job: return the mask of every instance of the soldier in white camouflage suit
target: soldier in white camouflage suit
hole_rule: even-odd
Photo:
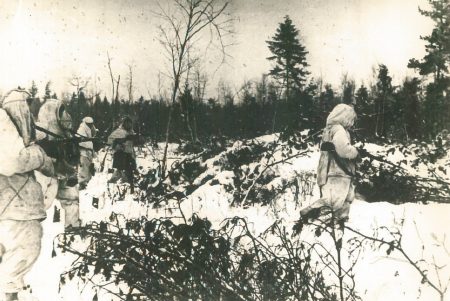
[[[55,152],[51,157],[53,158],[56,170],[56,174],[58,185],[56,197],[60,202],[65,214],[65,227],[78,227],[81,223],[79,217],[79,193],[77,185],[77,167],[79,160],[79,153],[74,153],[70,158],[66,157],[66,153],[64,147],[71,146],[78,149],[78,144],[73,140],[72,127],[72,121],[71,117],[67,112],[63,103],[56,99],[48,99],[40,109],[38,116],[38,120],[37,124],[51,134],[46,134],[45,143],[49,146],[44,148],[48,153]],[[58,142],[61,138],[67,141],[73,141],[73,143],[62,144]],[[45,145],[41,140],[40,144]]]
[[[41,185],[36,180],[34,171],[39,171],[50,177],[54,175],[54,169],[52,161],[46,154],[42,148],[35,143],[35,135],[32,117],[26,101],[28,93],[22,90],[14,90],[9,92],[3,100],[0,112],[0,242],[0,300],[13,301],[23,297],[24,276],[29,272],[40,253],[42,233],[41,221],[46,218],[44,199]]]
[[[352,106],[344,104],[337,104],[327,118],[326,125],[322,135],[321,152],[317,173],[317,182],[319,186],[322,197],[309,206],[300,211],[301,217],[307,217],[313,212],[322,212],[327,211],[332,213],[333,217],[342,227],[344,222],[348,219],[351,204],[355,196],[355,188],[354,183],[356,160],[359,154],[357,149],[351,143],[349,129],[353,126],[356,119],[356,114]],[[327,144],[332,146],[327,149],[322,146]]]
[[[79,143],[80,151],[80,161],[78,173],[78,182],[80,190],[84,189],[91,178],[93,174],[93,160],[95,155],[93,141],[83,141]],[[92,117],[87,116],[83,118],[77,132],[80,138],[85,139],[93,138],[96,134],[96,129],[94,125],[94,121]]]

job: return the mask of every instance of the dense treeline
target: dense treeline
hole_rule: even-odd
[[[186,140],[194,143],[206,141],[210,137],[249,138],[269,133],[289,130],[316,129],[323,128],[327,114],[336,104],[341,102],[354,105],[359,118],[354,132],[369,140],[381,137],[407,141],[413,139],[432,139],[443,130],[450,128],[450,21],[447,17],[450,13],[450,5],[444,0],[429,0],[431,11],[418,10],[423,15],[433,20],[435,26],[430,35],[420,38],[426,42],[426,55],[420,60],[412,58],[406,67],[416,70],[421,77],[405,78],[401,84],[395,86],[389,73],[388,66],[381,64],[376,68],[373,79],[365,84],[358,85],[345,75],[338,89],[320,80],[311,78],[308,68],[306,49],[299,39],[299,31],[287,15],[280,24],[272,38],[266,42],[272,55],[267,58],[273,64],[267,75],[256,81],[244,83],[238,91],[234,91],[224,82],[218,84],[216,97],[205,99],[206,76],[197,72],[194,77],[187,75],[175,101],[162,98],[145,99],[141,96],[138,100],[120,100],[116,96],[112,101],[99,96],[87,97],[77,85],[77,92],[66,100],[76,127],[85,115],[92,116],[102,135],[108,134],[118,123],[121,117],[128,115],[134,119],[136,132],[155,141],[163,141],[170,113],[170,105],[174,106],[170,126],[171,140]],[[45,88],[44,100],[51,96],[50,83]],[[33,84],[29,91],[36,100],[37,87]],[[33,102],[36,113],[40,102]]]
[[[247,138],[288,129],[298,130],[305,129],[319,129],[324,126],[326,116],[335,104],[343,102],[353,103],[358,114],[356,130],[366,138],[387,137],[405,140],[418,138],[425,139],[432,138],[444,128],[448,128],[450,120],[450,94],[446,95],[442,110],[433,109],[431,102],[436,101],[429,96],[431,88],[416,78],[406,79],[401,86],[392,86],[387,67],[380,64],[376,83],[370,86],[362,85],[358,87],[351,81],[339,90],[334,89],[329,85],[322,85],[317,81],[312,81],[304,91],[297,90],[288,99],[280,97],[275,84],[262,81],[245,84],[242,90],[236,95],[232,95],[230,88],[218,97],[205,100],[194,99],[189,89],[184,90],[175,106],[171,129],[175,140],[195,140],[202,141],[212,136],[219,136],[237,138]],[[162,99],[145,99],[141,97],[135,102],[124,101],[112,102],[105,98],[96,97],[87,99],[81,92],[78,98],[75,94],[69,101],[68,107],[76,125],[80,123],[83,116],[89,115],[93,117],[100,133],[108,134],[124,115],[130,115],[135,122],[135,131],[141,135],[159,141],[163,137],[169,111],[169,102]],[[349,95],[348,90],[354,91]],[[440,116],[437,123],[436,116]]]
[[[318,81],[312,81],[304,91],[296,90],[288,99],[279,96],[275,83],[267,83],[263,80],[251,83],[247,82],[238,95],[232,95],[230,88],[217,97],[204,100],[194,98],[189,88],[184,90],[174,108],[173,123],[171,127],[174,140],[187,140],[202,141],[212,136],[219,136],[237,138],[247,138],[288,129],[298,130],[311,128],[318,129],[324,126],[326,117],[335,104],[343,102],[354,104],[358,117],[356,131],[367,138],[387,137],[405,140],[418,138],[425,139],[433,137],[450,124],[450,95],[445,96],[441,109],[434,108],[430,102],[438,102],[428,94],[434,91],[417,78],[405,79],[401,86],[392,86],[387,67],[380,64],[376,83],[370,86],[363,85],[356,87],[354,82],[348,82],[340,89],[334,89],[328,84],[323,85]],[[141,96],[137,101],[131,102],[124,100],[112,102],[105,97],[86,98],[82,92],[78,98],[76,94],[68,101],[68,108],[74,120],[74,124],[78,125],[83,117],[88,115],[93,117],[100,132],[106,134],[111,131],[125,114],[131,116],[135,122],[135,131],[139,134],[157,141],[163,138],[169,111],[169,102],[163,99],[145,99]]]

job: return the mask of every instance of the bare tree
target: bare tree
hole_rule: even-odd
[[[116,82],[115,100],[117,103],[119,100],[119,89],[120,79],[120,75],[119,73],[118,78]]]
[[[134,91],[133,80],[133,64],[128,64],[128,74],[126,87],[127,87],[128,96],[128,100],[129,102],[133,102],[133,95]]]
[[[167,57],[170,63],[170,76],[173,81],[171,97],[171,107],[169,113],[166,131],[164,155],[162,161],[162,175],[165,176],[168,144],[170,136],[170,128],[173,111],[173,107],[176,101],[182,78],[196,58],[189,54],[195,45],[200,45],[200,34],[209,29],[210,37],[209,43],[213,45],[213,41],[219,41],[219,50],[220,48],[224,62],[226,55],[225,49],[227,45],[224,42],[224,35],[231,33],[230,27],[232,19],[227,16],[226,12],[229,2],[216,0],[171,0],[167,10],[160,5],[158,15],[165,23],[159,27],[161,36],[160,41],[166,51]]]
[[[110,75],[112,87],[112,92],[111,101],[118,101],[119,97],[119,92],[118,94],[120,81],[120,76],[119,74],[117,79],[118,80],[116,80],[112,70],[111,63],[111,58],[109,54],[109,52],[107,52],[107,57],[108,61],[107,63]],[[116,84],[116,88],[115,86]]]
[[[112,91],[111,100],[113,101],[115,98],[115,89],[114,84],[115,82],[114,77],[111,66],[111,59],[109,55],[109,52],[107,52],[108,66],[108,70],[109,68],[110,75],[112,86]]]
[[[229,102],[234,103],[234,96],[235,96],[229,83],[221,79],[218,83],[217,86],[217,101],[223,105],[229,104]]]
[[[206,74],[202,73],[198,66],[195,70],[194,75],[194,98],[199,101],[201,101],[204,99],[206,88],[207,82],[207,78]]]
[[[206,74],[202,74],[198,66],[195,70],[194,75],[194,104],[198,104],[204,100],[207,82],[207,78]],[[194,109],[193,116],[193,130],[195,134],[196,139],[198,139],[197,120],[196,116],[196,112]]]
[[[116,81],[111,65],[111,58],[109,54],[109,52],[107,52],[107,57],[108,61],[107,63],[110,75],[112,91],[111,101],[113,104],[113,108],[115,107],[114,104],[118,102],[119,100],[119,88],[120,80],[120,76],[119,74]],[[116,112],[113,110],[113,125],[117,124],[116,123]]]
[[[89,83],[90,79],[89,78],[85,79],[83,79],[83,77],[74,74],[70,80],[69,79],[69,84],[76,88],[76,95],[78,99],[79,97],[81,92],[86,88]],[[47,85],[49,86],[49,82]],[[47,86],[46,87],[47,89]]]
[[[80,122],[83,115],[87,113],[88,100],[86,99],[84,91],[88,85],[90,80],[89,78],[84,78],[81,76],[74,74],[68,81],[69,84],[75,88],[76,92],[73,93],[71,98],[69,101],[71,109],[71,114],[74,122],[77,126]],[[46,86],[46,98],[51,98],[50,81]]]

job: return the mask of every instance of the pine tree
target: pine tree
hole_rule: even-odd
[[[273,55],[267,59],[275,62],[274,67],[271,69],[269,74],[282,83],[282,85],[285,90],[286,99],[289,99],[292,88],[302,88],[309,72],[306,69],[308,65],[306,59],[307,52],[299,40],[299,32],[288,15],[284,17],[284,22],[280,23],[275,34],[270,41],[266,41],[270,50]]]
[[[361,109],[364,108],[368,107],[369,103],[369,93],[367,88],[363,83],[358,89],[355,94],[355,98],[357,106],[361,108]]]
[[[450,3],[446,0],[429,0],[431,10],[427,11],[419,8],[419,12],[424,16],[432,19],[435,25],[430,35],[420,38],[427,43],[425,47],[426,54],[420,61],[414,58],[409,61],[408,67],[415,69],[422,75],[431,77],[432,81],[426,88],[426,95],[424,107],[424,117],[426,124],[426,130],[429,135],[433,136],[443,128],[450,126],[450,98],[449,94],[450,80],[450,75],[449,71],[450,63]]]
[[[394,87],[392,85],[392,78],[389,74],[388,68],[384,65],[380,63],[377,77],[378,79],[375,89],[375,109],[376,119],[375,136],[386,136],[387,130],[386,120],[389,120],[386,117],[389,112],[389,106],[392,99],[392,95],[394,91]]]
[[[325,87],[325,91],[321,92],[320,98],[319,99],[320,115],[326,117],[337,103],[337,101],[335,97],[335,93],[331,85],[329,84],[325,84],[324,89]]]
[[[51,85],[51,81],[48,81],[45,87],[45,91],[44,100],[50,99],[51,97],[51,91],[50,87]]]
[[[27,101],[29,105],[30,109],[31,112],[35,119],[36,118],[37,118],[39,110],[41,106],[41,104],[39,98],[37,97],[38,89],[35,83],[35,81],[32,81],[32,85],[30,89],[28,91],[30,94],[30,96],[28,100]]]
[[[303,129],[313,129],[315,132],[318,128],[323,126],[318,122],[319,120],[315,110],[314,95],[317,95],[318,85],[314,82],[310,82],[300,94],[300,115],[301,113],[300,128]]]
[[[403,115],[404,124],[403,126],[408,139],[415,139],[421,136],[422,120],[420,112],[420,80],[416,78],[411,78],[413,79],[408,79],[404,82],[401,93],[403,97],[403,106],[404,110]]]
[[[38,88],[37,87],[34,80],[33,79],[32,84],[31,88],[27,91],[30,93],[30,97],[34,99],[35,98],[36,98],[38,92]]]
[[[357,127],[362,134],[366,137],[373,135],[374,131],[375,125],[373,121],[374,120],[373,115],[373,104],[369,95],[369,91],[367,87],[363,83],[358,89],[355,94],[355,110],[358,116],[357,121]]]
[[[342,102],[346,104],[353,104],[354,100],[353,93],[354,95],[355,86],[355,82],[351,80],[345,82],[343,87]]]
[[[417,69],[421,75],[433,75],[434,81],[436,83],[448,77],[449,73],[450,55],[450,3],[446,0],[428,0],[431,6],[430,12],[419,8],[419,12],[424,16],[431,18],[435,24],[435,26],[430,35],[422,37],[420,38],[427,42],[426,49],[426,54],[421,61],[413,58],[409,62],[408,67],[411,68]]]
[[[180,100],[181,110],[184,120],[190,136],[191,142],[193,143],[197,141],[197,133],[192,129],[196,128],[192,126],[193,122],[192,115],[193,115],[194,107],[194,100],[192,94],[192,90],[187,83],[184,88],[184,90],[180,96]]]

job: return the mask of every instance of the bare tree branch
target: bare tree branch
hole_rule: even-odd
[[[107,52],[108,66],[108,70],[109,68],[110,75],[112,86],[112,93],[111,100],[114,100],[115,92],[115,90],[114,85],[115,81],[112,70],[111,65],[111,59],[109,53],[110,52]]]
[[[169,55],[173,82],[172,89],[171,106],[168,119],[166,131],[166,144],[162,161],[162,174],[164,179],[166,168],[167,151],[170,133],[170,126],[172,117],[173,107],[180,89],[180,85],[182,78],[199,59],[188,54],[193,52],[194,46],[198,43],[195,39],[206,27],[212,26],[220,42],[222,53],[225,53],[225,43],[222,42],[223,37],[221,31],[231,20],[221,22],[217,21],[221,15],[225,15],[224,12],[228,5],[228,1],[221,5],[216,9],[216,2],[213,0],[172,0],[171,4],[174,11],[164,9],[161,4],[158,3],[159,12],[155,13],[166,23],[166,27],[162,26],[159,27],[161,36],[160,41],[166,51]]]

